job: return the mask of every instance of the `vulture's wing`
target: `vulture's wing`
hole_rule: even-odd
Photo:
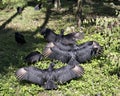
[[[50,42],[52,43],[48,43],[45,48],[43,52],[43,55],[46,57],[53,59],[63,61],[61,62],[66,63],[70,60],[71,56],[71,52],[69,51],[62,50],[56,46],[55,47],[54,43]]]
[[[74,33],[70,33],[63,36],[63,38],[75,40],[75,41],[79,39],[83,39],[84,38],[84,34],[80,32],[72,32]]]
[[[52,43],[55,44],[53,45],[59,48],[60,50],[67,51],[71,50],[75,47],[73,46],[76,46],[76,44],[71,45],[63,43],[62,42],[61,40],[60,42],[56,42]]]
[[[86,48],[87,46],[87,48],[92,46],[93,42],[94,41],[89,41],[85,42],[81,44],[75,46],[73,50],[76,51],[74,50],[78,51],[76,50],[82,50]]]
[[[31,82],[36,84],[43,85],[44,83],[44,77],[46,74],[46,70],[42,70],[34,67],[25,67],[18,69],[16,72],[16,76],[21,82],[23,80]]]
[[[52,30],[48,28],[43,28],[40,33],[41,33],[42,36],[43,34],[44,39],[49,42],[55,42],[57,38],[57,34]]]
[[[44,70],[40,69],[39,69],[35,67],[26,67],[20,68],[20,69],[16,71],[16,76],[19,80],[23,81],[21,80],[29,81],[29,82],[37,84],[44,87],[46,90],[56,89],[57,87],[55,84],[54,80],[55,76],[56,75],[52,74],[53,69],[54,70],[53,66],[54,67],[53,63],[51,64],[50,65],[48,69],[42,69]]]
[[[21,68],[16,71],[16,76],[19,80],[23,81],[22,80],[30,81],[29,82],[37,84],[44,87],[44,88],[48,90],[55,89],[58,87],[56,85],[55,82],[61,83],[61,84],[71,80],[75,78],[78,78],[82,76],[84,71],[84,70],[81,66],[77,65],[71,65],[73,64],[65,66],[58,69],[54,69],[53,67],[55,67],[51,64],[49,68],[48,69],[44,69],[44,70],[33,67],[25,67]]]
[[[78,78],[82,76],[84,72],[84,70],[81,66],[77,65],[69,65],[65,66],[55,70],[54,71],[56,78],[56,80],[57,82],[63,84],[61,83],[66,83],[66,82],[76,78]]]
[[[61,29],[60,35],[59,33],[58,36],[57,41],[61,42],[62,44],[69,45],[74,45],[76,43],[75,40],[74,40],[72,35],[70,34],[64,35],[64,29]]]
[[[74,45],[76,42],[74,39],[70,38],[61,37],[63,38],[59,38],[59,41],[66,45]]]

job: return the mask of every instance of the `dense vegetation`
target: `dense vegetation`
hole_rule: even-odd
[[[87,3],[83,5],[83,14],[85,17],[80,29],[76,25],[75,17],[71,10],[66,9],[73,3],[72,0],[68,2],[69,1],[63,0],[65,1],[60,3],[62,3],[62,11],[58,12],[52,10],[50,15],[49,20],[45,26],[54,29],[58,34],[61,28],[67,29],[74,25],[76,31],[83,31],[85,36],[84,39],[78,41],[77,43],[80,44],[85,41],[92,40],[98,41],[104,48],[104,52],[100,58],[93,59],[92,61],[85,64],[80,64],[85,70],[84,75],[80,78],[76,80],[72,80],[72,81],[63,85],[59,85],[57,90],[46,91],[41,87],[37,85],[26,82],[20,82],[16,79],[15,75],[15,71],[19,68],[26,66],[30,66],[23,62],[23,58],[32,51],[36,50],[42,53],[42,51],[46,43],[42,36],[39,34],[40,28],[44,24],[46,14],[46,10],[45,5],[41,10],[35,11],[33,6],[26,6],[23,11],[20,15],[16,14],[16,10],[15,8],[3,6],[0,11],[0,68],[0,96],[119,96],[120,94],[120,16],[118,8],[119,5],[114,6],[106,5],[106,3],[100,2],[99,3],[95,2],[92,5]],[[23,45],[19,45],[15,42],[14,33],[19,32],[24,35],[27,43]],[[47,68],[51,62],[49,59],[45,59],[33,65],[39,68]],[[54,61],[57,68],[65,65],[58,61]],[[102,1],[108,1],[104,0]]]

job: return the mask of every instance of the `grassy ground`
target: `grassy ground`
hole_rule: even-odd
[[[3,30],[0,30],[0,96],[120,96],[120,41],[120,22],[119,18],[115,17],[105,16],[96,16],[96,19],[91,21],[92,20],[85,19],[82,25],[85,36],[84,40],[80,40],[76,43],[81,43],[90,40],[94,40],[100,43],[104,48],[104,53],[101,57],[97,59],[93,59],[92,61],[85,64],[81,64],[85,70],[84,76],[76,80],[73,80],[69,83],[67,83],[63,85],[58,85],[59,88],[56,90],[47,91],[45,90],[41,87],[40,86],[24,82],[20,83],[16,78],[15,75],[15,71],[19,68],[23,67],[24,66],[29,66],[25,63],[24,63],[23,59],[26,55],[32,51],[37,50],[41,52],[42,52],[43,49],[46,43],[42,36],[39,34],[38,27],[42,25],[45,19],[45,9],[43,9],[39,11],[35,11],[33,7],[27,6],[29,7],[26,7],[21,15],[13,15],[17,12],[14,9],[10,10],[1,10],[0,13],[0,25],[2,26],[4,22],[5,22],[13,16],[15,17],[7,24]],[[66,29],[69,26],[75,26],[76,28],[76,23],[72,14],[60,14],[53,12],[52,13],[49,20],[49,21],[46,26],[47,27],[55,29],[58,34],[60,32],[58,31],[62,28]],[[16,32],[20,32],[24,35],[27,42],[25,45],[21,46],[17,44],[16,43],[14,39],[14,33]],[[49,66],[50,60],[45,59],[31,66],[35,66],[39,68],[46,68]],[[60,62],[56,61],[56,67],[64,66],[65,65]],[[80,29],[75,29],[78,30]]]

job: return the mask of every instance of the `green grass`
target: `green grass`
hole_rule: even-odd
[[[85,70],[85,71],[84,75],[80,78],[76,80],[71,80],[71,82],[62,85],[58,85],[58,89],[56,90],[47,91],[45,90],[41,87],[37,85],[25,82],[19,82],[15,76],[15,74],[16,70],[20,68],[28,65],[24,63],[23,59],[26,55],[32,51],[37,50],[41,52],[42,54],[42,51],[46,43],[42,36],[37,31],[36,33],[37,27],[41,26],[44,21],[45,15],[45,9],[43,9],[39,11],[34,11],[33,7],[26,7],[22,14],[23,15],[18,15],[14,18],[12,20],[9,24],[7,24],[4,30],[0,31],[0,96],[95,96],[97,94],[101,94],[101,96],[119,96],[120,94],[120,80],[117,75],[118,73],[120,76],[120,44],[119,46],[120,38],[120,24],[118,20],[118,18],[112,17],[99,16],[96,20],[92,26],[89,20],[84,21],[83,25],[82,25],[84,29],[83,30],[85,34],[85,38],[82,40],[80,40],[76,43],[80,44],[89,40],[94,40],[100,43],[104,48],[104,53],[100,58],[94,59],[92,61],[85,64],[81,64],[81,65]],[[52,14],[48,23],[46,26],[47,27],[55,29],[58,34],[61,28],[66,28],[69,26],[75,26],[76,28],[75,21],[73,15],[61,14]],[[0,25],[1,25],[8,19],[13,15],[14,15],[16,11],[14,10],[7,12],[5,10],[1,10],[3,11],[0,11]],[[14,33],[16,32],[20,32],[24,35],[27,42],[25,45],[21,46],[16,44],[15,40],[14,39]],[[46,68],[50,65],[50,60],[48,59],[44,59],[44,60],[37,63],[31,66],[35,66],[39,68]],[[65,66],[61,62],[55,61],[57,63],[55,67]],[[110,23],[111,27],[112,28],[107,28]],[[69,21],[70,17],[72,17],[72,21]],[[75,30],[79,30],[78,28]]]

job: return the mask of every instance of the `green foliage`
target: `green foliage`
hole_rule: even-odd
[[[24,6],[28,4],[28,2],[29,2],[33,3],[31,2],[35,3],[39,2],[38,3],[40,2],[45,3],[48,1],[46,0],[2,0],[1,2],[0,0],[1,4],[6,5],[7,5],[9,9],[9,6],[11,9],[11,7]]]
[[[2,0],[2,3],[8,5],[10,7],[23,6],[27,4],[27,0]]]
[[[76,80],[72,80],[68,83],[62,85],[58,85],[58,89],[56,90],[47,91],[45,90],[40,86],[26,82],[19,82],[15,76],[15,74],[16,70],[20,68],[26,66],[30,66],[25,63],[24,64],[23,58],[30,52],[36,50],[41,52],[42,54],[42,51],[46,43],[42,36],[38,33],[36,33],[37,28],[43,24],[45,16],[45,10],[36,11],[35,12],[33,7],[26,7],[23,12],[22,15],[18,15],[14,18],[12,20],[7,26],[6,24],[5,30],[0,31],[0,87],[0,96],[100,96],[98,95],[105,96],[119,96],[120,94],[120,60],[120,42],[119,38],[120,34],[120,27],[119,19],[116,17],[98,16],[94,19],[90,20],[89,19],[85,19],[82,24],[85,37],[84,39],[78,41],[77,43],[80,44],[89,40],[93,40],[98,42],[103,46],[104,52],[100,58],[93,59],[91,62],[87,62],[86,64],[81,64],[85,71],[84,75],[80,78]],[[69,14],[70,15],[55,13],[53,12],[46,27],[52,28],[56,30],[58,34],[61,28],[65,29],[69,26],[72,26],[76,24],[75,21],[74,16]],[[14,39],[14,32],[20,32],[24,35],[27,42],[25,45],[21,46],[16,44],[16,43]],[[13,12],[7,12],[3,10],[4,11],[0,11],[0,26],[16,12],[16,10],[11,11]],[[45,58],[45,59],[37,63],[30,65],[40,68],[47,68],[49,65],[51,61],[49,59]],[[55,67],[58,68],[66,65],[58,61],[55,61],[56,65]],[[80,29],[75,26],[76,30],[80,31],[78,30]],[[68,19],[72,18],[72,20]]]

